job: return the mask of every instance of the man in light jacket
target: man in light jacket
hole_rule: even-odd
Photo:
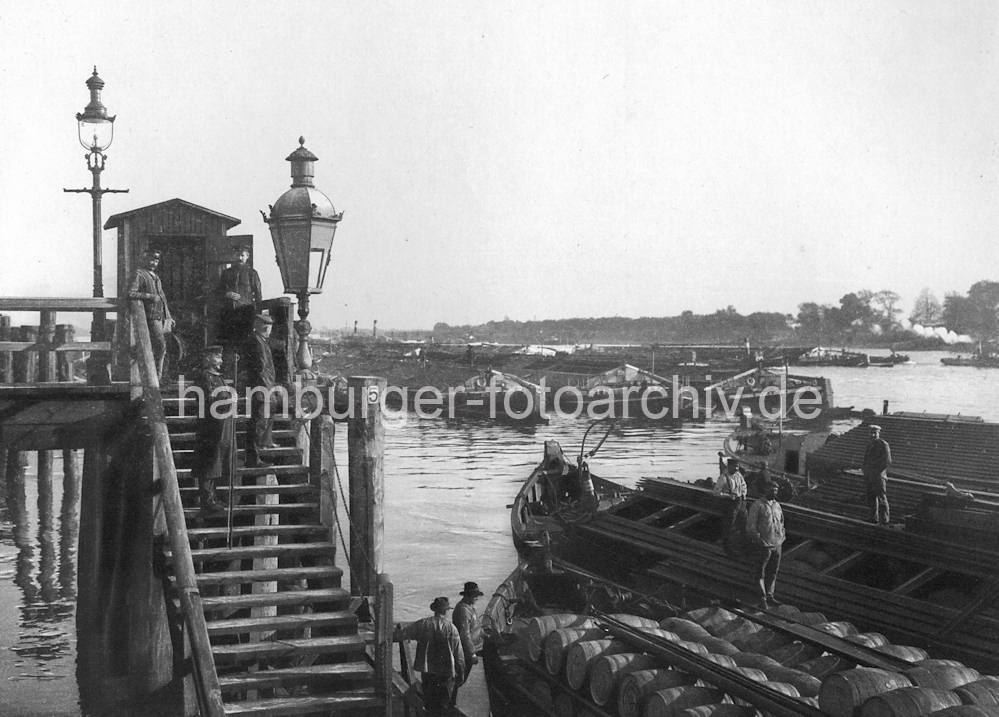
[[[466,681],[474,665],[478,663],[478,656],[481,652],[483,647],[483,640],[481,623],[474,604],[478,598],[484,595],[475,582],[465,582],[463,590],[459,593],[462,597],[455,608],[452,616],[453,622],[458,630],[465,660],[466,670],[463,681]]]
[[[447,597],[437,597],[429,606],[434,615],[414,622],[404,628],[397,628],[396,640],[412,639],[417,641],[414,669],[422,673],[424,707],[428,715],[443,715],[446,709],[453,705],[453,700],[457,693],[457,685],[461,684],[466,673],[464,656],[457,628],[447,619],[446,614],[451,608]]]
[[[761,608],[766,609],[781,603],[773,597],[782,554],[782,545],[785,540],[784,518],[781,506],[777,500],[778,486],[771,480],[764,485],[764,496],[754,502],[750,508],[747,519],[747,536],[758,549],[758,583]]]

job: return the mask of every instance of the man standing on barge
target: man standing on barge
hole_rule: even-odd
[[[785,532],[783,512],[780,504],[777,499],[778,485],[772,481],[768,481],[764,486],[764,495],[753,503],[749,510],[747,521],[747,535],[752,543],[758,547],[758,582],[760,597],[760,607],[765,609],[782,604],[774,596],[776,580],[780,565],[782,553],[782,545],[785,540]]]
[[[881,426],[871,423],[870,428],[871,440],[866,448],[863,461],[863,473],[868,504],[871,509],[870,521],[882,525],[888,525],[890,521],[890,514],[887,496],[887,469],[893,464],[889,444],[884,440],[880,438]]]

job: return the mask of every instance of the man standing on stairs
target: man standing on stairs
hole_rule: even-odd
[[[466,682],[473,667],[479,660],[478,656],[483,648],[483,640],[481,622],[474,605],[476,600],[484,594],[475,582],[465,582],[461,597],[454,610],[452,620],[458,631],[465,661],[465,672],[461,679],[462,683]],[[455,691],[455,700],[457,690],[456,686]]]
[[[427,715],[444,715],[446,710],[453,705],[454,698],[466,672],[463,652],[457,628],[447,618],[447,613],[451,608],[447,597],[436,597],[429,606],[434,615],[414,622],[402,629],[397,628],[395,640],[417,640],[417,646],[413,669],[422,673],[423,699]]]
[[[262,299],[261,283],[258,273],[249,264],[251,248],[247,243],[233,246],[235,262],[222,272],[216,291],[216,299],[220,307],[218,333],[218,340],[224,345],[227,356],[233,360],[252,330],[255,315]]]
[[[154,360],[158,378],[162,379],[166,347],[165,334],[171,333],[174,324],[160,279],[156,272],[161,261],[161,251],[147,248],[143,253],[144,266],[136,268],[128,286],[128,298],[143,301]]]
[[[219,345],[206,346],[203,353],[202,369],[195,384],[203,391],[203,399],[199,408],[199,420],[197,428],[192,470],[192,475],[198,482],[200,507],[204,512],[213,513],[223,512],[224,508],[216,496],[215,486],[222,473],[222,441],[227,420],[232,420],[232,397],[221,392],[227,388],[221,373],[223,347]]]
[[[258,314],[254,319],[252,332],[244,345],[243,356],[246,385],[249,390],[250,422],[245,437],[245,467],[270,466],[270,462],[259,457],[259,451],[276,447],[272,440],[273,412],[276,383],[276,373],[269,342],[272,320],[269,316]]]

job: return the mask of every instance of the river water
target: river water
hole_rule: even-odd
[[[545,439],[557,439],[570,457],[577,453],[588,422],[584,419],[556,418],[548,425],[532,427],[410,419],[394,422],[386,431],[385,473],[386,499],[384,568],[395,584],[396,618],[403,621],[426,616],[431,599],[441,594],[456,600],[465,580],[475,580],[487,595],[516,565],[507,509],[524,478],[541,458]],[[64,528],[57,513],[62,496],[62,464],[56,455],[52,498],[42,504],[57,506],[54,516],[39,506],[35,465],[29,465],[23,485],[6,486],[0,522],[0,715],[15,717],[74,717],[79,716],[73,608],[72,566],[56,557]],[[792,368],[793,373],[831,377],[836,405],[881,410],[882,400],[889,400],[889,410],[974,415],[999,422],[999,370],[941,366],[942,351],[913,353],[914,363],[888,368]],[[680,427],[635,423],[618,424],[590,464],[595,473],[631,485],[644,476],[668,476],[691,480],[715,474],[717,452],[733,424],[714,420]],[[346,481],[345,429],[337,435],[338,461]],[[594,429],[588,447],[603,432]]]

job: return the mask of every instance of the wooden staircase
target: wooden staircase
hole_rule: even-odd
[[[198,418],[179,415],[180,398],[163,399],[191,547],[211,645],[227,715],[371,715],[384,713],[384,701],[375,695],[373,667],[365,657],[371,631],[358,623],[357,603],[341,585],[342,570],[334,565],[335,537],[320,519],[319,486],[310,483],[309,469],[295,444],[298,431],[287,417],[276,417],[274,439],[279,447],[260,454],[274,466],[244,468],[242,447],[246,418],[236,418],[237,456],[233,506],[232,548],[227,548],[227,514],[206,514],[198,509],[198,491],[190,470]],[[227,503],[229,486],[217,487],[220,501]]]

